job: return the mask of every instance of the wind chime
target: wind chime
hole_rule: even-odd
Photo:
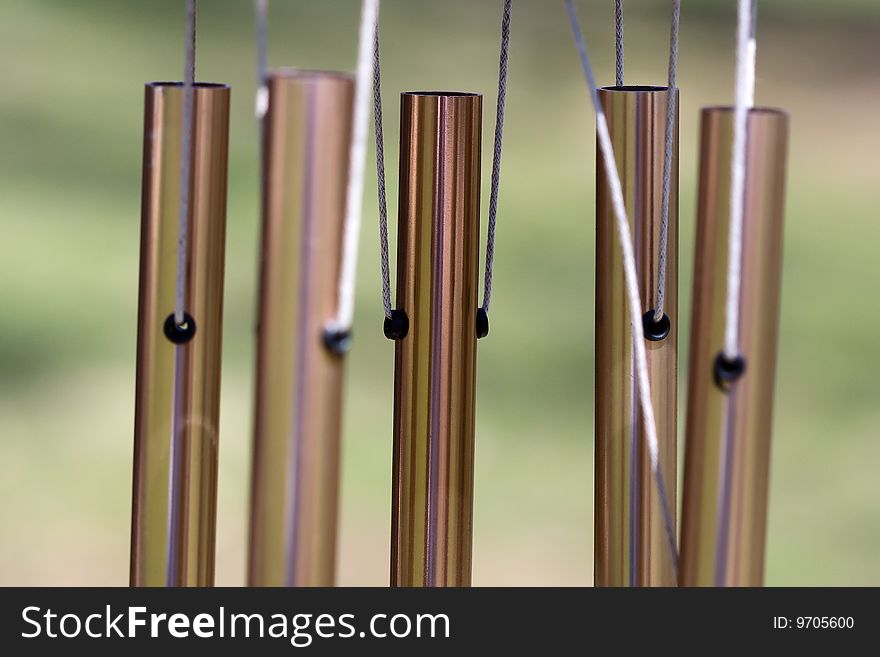
[[[654,488],[644,419],[640,416],[633,332],[628,313],[622,255],[615,238],[614,213],[601,147],[597,152],[596,272],[595,529],[594,572],[595,584],[605,586],[642,585],[669,586],[675,582],[674,564],[669,554],[668,531],[674,531],[676,464],[677,349],[678,327],[678,90],[675,85],[679,13],[679,4],[674,3],[669,60],[669,86],[625,86],[622,1],[616,2],[616,85],[597,90],[607,123],[632,234],[640,303],[648,369],[657,428],[660,472],[666,488]]]
[[[770,430],[777,335],[787,118],[780,110],[754,109],[754,0],[739,0],[736,107],[703,109],[686,448],[681,567],[678,563],[675,522],[677,274],[677,91],[675,81],[680,1],[673,0],[668,87],[623,87],[623,2],[616,0],[617,86],[597,89],[572,0],[565,0],[597,118],[598,147],[597,200],[596,379],[596,523],[595,580],[597,585],[761,585],[763,578]]]
[[[254,432],[248,582],[253,586],[332,586],[335,582],[344,354],[350,345],[355,262],[363,179],[371,38],[378,16],[378,1],[364,2],[357,77],[334,71],[266,70],[266,0],[258,1],[259,80],[258,108],[262,129],[262,249],[258,319],[255,428]]]
[[[221,344],[230,87],[225,85],[195,82],[195,2],[188,3],[185,81],[181,83],[149,83],[146,92],[135,419],[135,440],[130,582],[137,586],[208,586],[214,582],[214,566]]]
[[[355,265],[363,177],[369,78],[373,71],[380,195],[386,335],[397,341],[395,388],[395,490],[392,583],[403,585],[462,585],[470,582],[476,338],[487,333],[493,250],[487,247],[487,275],[483,306],[477,309],[481,97],[475,93],[403,93],[398,305],[391,309],[384,182],[377,0],[363,2],[357,78],[343,73],[266,68],[266,0],[258,0],[259,87],[257,104],[262,142],[262,235],[248,578],[250,585],[332,585],[334,581],[344,354],[350,344]],[[168,139],[157,157],[149,87],[148,104],[138,392],[132,571],[133,584],[204,585],[213,581],[220,315],[225,194],[204,213],[198,187],[193,211],[187,204],[188,193],[164,183],[158,203],[151,175],[154,160],[177,156],[182,146]],[[180,198],[178,253],[188,253],[185,239],[191,223],[205,216],[198,240],[213,238],[209,260],[183,263],[177,278],[201,284],[194,296],[208,295],[217,311],[168,316],[161,356],[176,355],[178,368],[154,374],[155,326],[167,293],[158,283],[172,280],[167,270],[174,247],[172,202]],[[203,135],[201,123],[189,128],[189,93],[197,96],[195,117],[201,121],[202,85],[194,84],[195,2],[188,2],[187,81],[179,87],[182,109],[161,114],[174,133]],[[505,1],[489,244],[494,244],[511,0]],[[197,173],[212,164],[224,181],[205,180],[204,189],[225,191],[225,153],[208,161],[197,147],[192,160]],[[213,350],[200,364],[211,378],[202,384],[202,372],[184,368],[189,345],[208,343]],[[195,386],[210,407],[198,414],[181,405]],[[182,181],[190,178],[186,151],[173,161]],[[165,388],[172,388],[172,404],[157,405]],[[153,235],[159,229],[166,238],[159,253]],[[228,124],[228,88],[222,118]]]
[[[371,77],[376,145],[384,332],[395,344],[391,565],[392,586],[468,586],[471,581],[476,340],[488,334],[510,37],[511,0],[504,0],[483,296],[478,306],[482,95],[462,92],[404,92],[400,101],[400,168],[396,302],[391,301],[377,0],[363,1],[356,74],[267,67],[267,0],[258,0],[258,115],[261,140],[262,228],[248,566],[248,584],[255,586],[327,586],[335,583],[344,357],[350,345]],[[616,81],[598,89],[572,1],[565,1],[597,119],[595,583],[602,586],[752,585],[762,584],[772,397],[777,338],[787,118],[780,110],[754,107],[755,24],[753,0],[739,0],[736,106],[703,109],[680,560],[676,522],[678,310],[678,90],[676,83],[680,1],[673,0],[667,86],[633,86],[624,81],[623,2],[616,0]],[[132,585],[203,586],[213,584],[229,100],[228,86],[195,82],[196,2],[188,0],[184,83],[148,83],[146,97],[131,567]]]
[[[788,118],[782,110],[754,106],[756,35],[755,0],[740,0],[738,9],[736,106],[703,108],[701,115],[700,169],[694,273],[683,504],[681,585],[691,586],[759,586],[763,583],[768,499],[770,443],[778,335]]]
[[[501,47],[483,303],[477,306],[482,96],[463,92],[408,92],[401,94],[399,204],[396,307],[391,305],[384,166],[378,31],[375,44],[374,92],[385,336],[395,341],[393,489],[392,496],[391,586],[469,586],[471,581],[476,359],[477,339],[487,336],[500,170],[509,45],[511,0],[504,0]]]

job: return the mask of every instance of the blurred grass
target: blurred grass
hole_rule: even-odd
[[[128,555],[143,82],[181,75],[182,3],[175,0],[5,0],[0,11],[0,527],[0,584],[125,584]],[[873,303],[880,224],[876,154],[880,148],[879,5],[871,0],[778,0],[761,6],[758,99],[792,111],[792,141],[767,573],[769,584],[880,584],[880,505],[875,470],[880,458],[880,394],[875,346],[880,304]],[[474,580],[478,584],[589,584],[592,569],[593,227],[594,156],[592,118],[561,7],[537,0],[520,0],[516,8],[491,338],[479,344]],[[249,0],[215,0],[200,7],[199,77],[233,84],[218,554],[218,583],[241,584],[248,476],[257,224],[253,25]],[[384,584],[387,577],[391,452],[391,348],[381,335],[374,196],[368,192],[359,270],[357,341],[349,362],[340,565],[341,584]],[[426,86],[484,92],[486,144],[492,127],[497,54],[498,3],[453,0],[438,3],[391,0],[383,3],[383,62],[390,199],[396,199],[397,92]],[[687,322],[692,245],[698,107],[731,100],[733,2],[685,2],[682,33],[681,221],[683,321]],[[271,64],[350,69],[355,56],[356,0],[275,1],[270,15]],[[627,9],[627,76],[636,83],[665,79],[668,3],[657,0]],[[600,79],[611,73],[610,5],[579,3]]]

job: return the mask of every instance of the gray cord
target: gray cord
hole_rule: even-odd
[[[376,159],[377,175],[381,270],[382,284],[382,299],[385,316],[391,318],[393,309],[391,298],[387,217],[387,205],[385,179],[383,122],[381,92],[380,63],[380,42],[378,20],[377,16],[373,54],[373,83],[374,121],[376,148]]]
[[[510,20],[512,0],[505,0],[502,19],[498,90],[497,100],[493,158],[489,206],[484,283],[483,310],[488,314],[492,290],[494,259],[496,235],[496,223],[498,203],[503,136],[507,87],[510,33]]]
[[[624,28],[623,5],[623,0],[616,0],[615,5],[615,19],[616,37],[615,41],[616,65],[616,86],[624,86]]]
[[[499,66],[499,78],[494,145],[486,251],[486,262],[484,278],[484,294],[482,308],[488,313],[492,289],[499,187],[508,73],[510,22],[512,0],[505,0],[503,10],[501,48]],[[374,121],[375,128],[380,248],[380,260],[382,284],[382,299],[385,316],[390,318],[392,313],[389,256],[387,206],[384,159],[384,143],[381,93],[380,56],[380,45],[379,30],[377,25],[374,47],[373,78]]]
[[[192,150],[192,127],[193,87],[195,79],[196,31],[196,0],[187,0],[187,15],[185,49],[182,144],[180,176],[179,223],[178,229],[175,302],[175,323],[181,327],[185,321],[185,304],[186,270],[189,237],[188,232],[188,221],[190,205],[190,186]]]
[[[671,167],[677,105],[676,80],[679,39],[680,11],[680,0],[672,0],[672,16],[670,34],[670,44],[668,68],[668,84],[669,92],[666,121],[662,198],[661,207],[661,221],[659,243],[657,286],[654,320],[659,322],[664,314],[665,293],[667,268],[668,234],[670,196],[671,184]]]
[[[174,321],[179,328],[185,325],[186,268],[189,237],[188,232],[188,221],[190,201],[189,189],[192,153],[192,121],[193,87],[195,80],[196,23],[196,0],[187,0],[186,10],[184,82],[183,86],[182,149],[181,153],[179,206]],[[168,529],[166,584],[170,586],[175,584],[179,576],[179,563],[175,547],[180,535],[180,500],[183,493],[181,479],[182,442],[179,407],[182,397],[184,349],[179,348],[175,350],[175,374],[173,392],[171,451],[169,464]]]

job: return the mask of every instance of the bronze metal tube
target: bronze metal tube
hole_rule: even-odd
[[[188,252],[185,288],[186,312],[194,319],[196,330],[189,342],[172,344],[162,327],[174,311],[182,144],[183,85],[176,83],[151,83],[146,90],[135,420],[135,443],[130,579],[134,586],[208,586],[214,582],[214,562],[218,434],[230,88],[222,84],[197,84],[194,89]]]
[[[676,581],[658,488],[654,481],[637,392],[632,333],[620,246],[615,229],[615,218],[601,153],[597,148],[596,292],[595,509],[594,579],[596,586],[671,586]],[[642,308],[654,309],[656,300],[667,109],[670,96],[667,87],[604,87],[598,92],[607,120],[633,237]],[[678,121],[676,115],[671,166],[664,314],[669,318],[668,335],[656,341],[646,340],[649,375],[658,435],[661,465],[671,514],[675,518],[678,304]]]
[[[397,309],[404,311],[409,318],[409,334],[395,344],[395,378],[391,580],[393,586],[468,586],[471,581],[472,518],[476,346],[482,97],[474,94],[427,92],[401,94],[400,183],[398,244]]]
[[[269,103],[264,122],[263,212],[256,381],[256,402],[252,472],[248,583],[253,586],[330,586],[334,585],[339,487],[340,451],[344,359],[326,349],[321,337],[326,323],[335,316],[342,244],[354,84],[353,78],[347,74],[286,69],[271,73],[267,80]]]
[[[725,391],[714,382],[714,361],[723,347],[728,256],[733,109],[715,106],[701,111],[700,179],[696,238],[685,456],[680,584],[687,586],[760,586],[763,582],[770,445],[778,327],[788,122],[787,114],[779,110],[756,108],[749,111],[747,121],[746,172],[739,327],[739,347],[746,364],[744,374]],[[729,486],[722,485],[726,473]]]

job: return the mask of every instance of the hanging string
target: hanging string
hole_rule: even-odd
[[[741,277],[742,233],[744,210],[745,170],[745,152],[747,133],[747,115],[754,102],[756,51],[755,26],[753,17],[755,0],[738,0],[738,11],[736,67],[736,95],[734,113],[732,167],[730,198],[730,214],[724,354],[727,359],[733,360],[738,356],[739,304]]]
[[[380,259],[382,283],[382,297],[384,314],[387,318],[391,318],[393,310],[391,299],[388,238],[387,217],[387,207],[384,160],[384,141],[381,93],[380,52],[380,38],[378,24],[375,33],[373,55],[373,87],[374,121],[376,152],[380,245]]]
[[[728,250],[727,293],[726,304],[724,358],[733,364],[739,357],[738,338],[739,322],[739,293],[741,280],[742,230],[744,213],[745,175],[745,154],[748,110],[754,105],[756,43],[755,38],[756,0],[739,0],[737,24],[736,82],[731,173],[730,220]],[[730,527],[729,521],[732,498],[733,456],[735,447],[732,432],[725,432],[719,467],[720,475],[719,483],[715,562],[715,585],[724,586],[726,582],[728,554],[727,549]]]
[[[492,290],[494,259],[496,235],[496,223],[498,203],[502,149],[508,74],[508,66],[510,43],[510,21],[512,0],[505,0],[503,9],[501,35],[501,43],[499,65],[499,73],[493,157],[489,205],[484,282],[484,291],[482,307],[484,312],[488,314]]]
[[[268,91],[266,78],[268,69],[267,22],[268,0],[255,0],[256,16],[257,44],[257,90],[255,100],[255,115],[258,120],[263,118],[268,108]]]
[[[616,71],[615,82],[616,86],[624,86],[624,28],[623,5],[623,0],[615,0],[615,25],[616,31],[615,42],[616,64]]]
[[[189,237],[188,232],[188,222],[190,203],[190,182],[192,163],[193,89],[195,82],[196,28],[196,0],[187,0],[186,11],[185,43],[180,177],[179,181],[180,191],[179,202],[175,300],[173,323],[178,329],[185,328],[194,330],[194,326],[188,326],[188,318],[185,312],[186,269]],[[179,561],[176,546],[179,540],[181,529],[180,499],[182,495],[183,485],[181,478],[182,444],[179,407],[182,402],[183,376],[182,361],[186,358],[184,349],[175,349],[175,375],[172,399],[173,408],[171,434],[171,450],[168,468],[168,507],[166,585],[173,586],[179,577]],[[169,333],[166,322],[166,336]]]
[[[659,450],[656,424],[652,403],[641,314],[641,308],[632,238],[627,217],[622,187],[604,112],[597,93],[597,87],[588,55],[585,41],[572,0],[565,0],[574,37],[596,115],[598,140],[606,176],[610,189],[615,217],[615,222],[623,257],[625,284],[627,294],[634,348],[636,376],[652,472],[657,486],[673,568],[677,570],[678,556],[674,524],[659,459]]]
[[[499,188],[508,74],[508,67],[510,44],[510,21],[512,0],[505,0],[502,15],[501,42],[499,62],[499,74],[492,172],[490,195],[483,302],[481,308],[488,314],[492,290]],[[376,26],[373,53],[373,92],[379,220],[380,246],[380,258],[383,308],[386,318],[391,318],[394,310],[391,301],[391,293],[387,217],[387,203],[385,179],[383,119],[381,93],[381,64],[379,30]]]
[[[179,214],[174,320],[177,326],[183,326],[185,322],[185,298],[187,257],[189,236],[188,231],[188,220],[190,204],[190,186],[192,151],[192,129],[193,87],[195,79],[196,21],[196,0],[187,0],[187,14],[185,48],[185,66],[184,70],[182,148],[181,156]]]
[[[338,286],[337,316],[329,325],[328,330],[340,334],[348,334],[352,327],[354,311],[356,270],[363,197],[363,187],[366,153],[367,127],[369,108],[369,87],[372,64],[372,52],[374,45],[379,13],[379,0],[364,0],[361,13],[352,132],[349,157],[349,170],[341,265]]]
[[[676,84],[679,41],[680,11],[680,0],[672,0],[672,13],[668,70],[668,85],[669,93],[667,109],[664,152],[662,198],[661,203],[661,221],[658,254],[658,269],[654,321],[658,322],[663,318],[664,310],[667,264],[669,211],[671,183],[671,170],[677,101]]]

